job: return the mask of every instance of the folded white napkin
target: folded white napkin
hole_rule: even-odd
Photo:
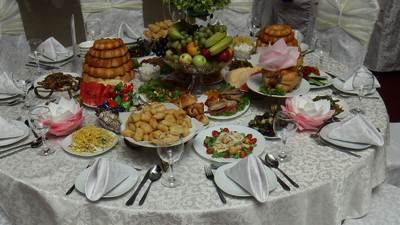
[[[103,157],[98,159],[90,169],[87,176],[85,186],[85,193],[87,198],[92,201],[97,201],[103,196],[115,187],[128,177],[129,177],[129,173],[126,169],[115,163],[110,161],[106,158]]]
[[[7,120],[0,116],[0,139],[14,138],[17,137],[21,136],[24,134],[23,130],[16,126],[14,123]]]
[[[57,60],[58,60],[58,56],[70,56],[70,54],[66,48],[59,42],[53,37],[51,37],[49,38],[41,44],[39,45],[38,50],[43,52],[42,54],[46,57],[54,61]]]
[[[370,72],[366,67],[362,65],[361,67],[358,67],[351,70],[347,71],[343,73],[338,76],[341,80],[345,81],[343,85],[343,90],[354,90],[352,84],[354,77],[357,72]],[[380,84],[378,80],[374,76],[374,88],[380,88]]]
[[[297,30],[293,30],[294,34],[294,36],[297,40],[299,44],[302,43],[303,37],[304,37],[301,32]]]
[[[267,176],[262,163],[254,154],[252,154],[241,160],[234,166],[226,170],[225,169],[225,174],[251,194],[258,201],[263,203],[267,201],[269,193],[269,186]]]
[[[139,36],[135,33],[133,29],[126,24],[125,22],[121,22],[121,23],[118,28],[117,37],[120,38],[124,37],[124,34],[129,37],[132,38],[139,38]]]
[[[53,120],[55,122],[57,122],[69,117],[75,114],[78,110],[76,103],[72,98],[69,100],[68,100],[63,97],[62,97],[59,102],[58,104],[50,102],[48,106],[52,114]]]
[[[0,75],[0,93],[3,94],[11,94],[9,95],[16,94],[24,94],[24,92],[16,87],[13,82],[8,76],[4,71],[2,75]]]
[[[383,146],[384,142],[382,135],[378,131],[374,125],[370,122],[369,122],[365,116],[359,114],[349,120],[344,122],[339,126],[332,130],[328,135],[328,137],[337,140],[350,142],[368,144],[380,146]]]

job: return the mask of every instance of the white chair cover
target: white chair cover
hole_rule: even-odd
[[[392,185],[396,186],[400,188],[400,123],[390,123],[390,143],[387,147],[386,158],[387,158],[386,162],[387,166],[387,178],[385,182]]]

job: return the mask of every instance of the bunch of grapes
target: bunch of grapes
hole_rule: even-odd
[[[152,52],[154,52],[158,57],[162,57],[165,56],[165,53],[168,49],[167,45],[168,41],[169,40],[167,40],[169,36],[168,34],[165,38],[161,37],[156,43],[155,47],[153,47]]]

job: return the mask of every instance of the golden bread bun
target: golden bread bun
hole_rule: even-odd
[[[133,70],[131,70],[127,72],[123,75],[121,76],[116,76],[115,78],[111,79],[105,79],[97,77],[94,77],[90,75],[85,72],[82,73],[82,75],[83,81],[88,82],[102,82],[110,80],[114,80],[123,81],[127,82],[135,78],[135,71]],[[113,82],[115,81],[110,81]]]
[[[129,53],[128,53],[121,57],[108,59],[102,59],[94,57],[87,53],[85,56],[85,61],[89,66],[93,67],[110,68],[114,67],[118,67],[122,65],[130,60],[132,61]]]
[[[114,39],[106,38],[102,38],[100,39],[95,41],[93,45],[94,49],[99,50],[108,50],[118,48],[124,45],[124,43],[122,39],[120,38],[112,38]]]

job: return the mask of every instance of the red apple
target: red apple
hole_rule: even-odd
[[[218,62],[226,62],[230,59],[231,55],[228,49],[226,49],[220,53],[216,55],[216,58]]]
[[[179,58],[179,62],[182,64],[191,64],[192,60],[192,56],[191,55],[187,53],[184,53],[180,55]]]
[[[203,48],[202,50],[202,54],[208,61],[209,59],[209,61],[214,59],[215,57],[210,55],[209,53],[209,49],[207,48]]]

